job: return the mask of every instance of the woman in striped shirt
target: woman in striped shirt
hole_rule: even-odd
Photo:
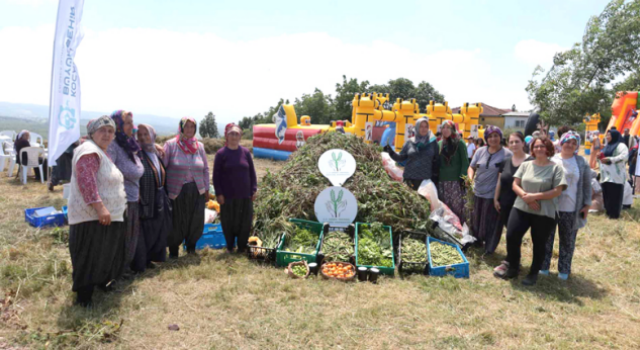
[[[204,226],[204,215],[205,203],[208,198],[209,180],[209,168],[203,144],[196,140],[196,120],[190,117],[183,117],[179,125],[178,135],[165,143],[163,161],[166,167],[166,183],[173,209],[173,228],[168,238],[170,258],[177,258],[180,244],[184,241],[187,247],[187,253],[191,254],[195,253],[195,247],[203,232]]]

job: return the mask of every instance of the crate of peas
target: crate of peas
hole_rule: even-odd
[[[427,240],[427,244],[429,263],[429,275],[434,276],[442,276],[451,275],[457,278],[469,278],[469,263],[461,250],[457,245],[439,240],[428,236]]]

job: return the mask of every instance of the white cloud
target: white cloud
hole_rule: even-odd
[[[0,4],[7,3],[5,4],[20,5],[30,6],[34,7],[46,4],[57,4],[59,0],[0,0]]]
[[[82,83],[83,109],[107,112],[122,108],[144,113],[171,116],[191,115],[198,117],[211,110],[218,116],[220,122],[238,121],[241,117],[260,112],[275,104],[279,98],[293,99],[320,87],[325,93],[335,94],[335,84],[342,81],[342,74],[380,84],[399,77],[406,77],[417,83],[425,79],[446,95],[451,106],[480,101],[499,107],[508,107],[515,103],[520,109],[528,106],[524,81],[516,81],[503,71],[492,72],[493,67],[485,57],[487,53],[477,49],[447,50],[424,54],[384,41],[376,41],[366,44],[350,44],[324,33],[300,33],[247,41],[229,41],[210,33],[188,33],[149,29],[120,28],[96,32],[88,30],[77,52],[76,60]],[[0,28],[0,47],[9,48],[0,58],[0,101],[48,104],[53,26],[33,28]]]
[[[547,68],[552,66],[555,53],[564,51],[568,49],[558,44],[541,42],[533,39],[523,40],[515,44],[514,53],[515,57],[522,62],[534,67],[538,65]]]

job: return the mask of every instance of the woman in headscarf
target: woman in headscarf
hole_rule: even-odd
[[[441,125],[442,139],[439,143],[440,155],[440,169],[438,187],[438,196],[440,200],[448,206],[459,219],[461,223],[466,222],[465,206],[466,204],[464,183],[462,177],[467,175],[467,171],[469,163],[466,146],[456,129],[455,124],[450,120],[445,120]]]
[[[73,291],[77,293],[77,303],[83,306],[91,305],[93,291],[96,286],[106,291],[111,288],[112,282],[120,276],[124,268],[126,226],[124,220],[124,213],[126,205],[126,198],[123,175],[113,163],[106,152],[114,137],[116,126],[111,118],[106,115],[89,122],[87,129],[90,138],[75,150],[72,164],[73,168],[70,186],[70,195],[68,201],[68,220],[70,225],[69,238],[69,248],[73,269]]]
[[[142,176],[144,169],[139,157],[140,147],[134,137],[134,129],[133,116],[131,112],[122,110],[117,110],[110,115],[116,126],[115,141],[110,144],[107,152],[113,162],[124,176],[124,185],[127,196],[127,200],[126,221],[127,229],[125,237],[126,244],[125,265],[125,270],[132,269],[131,265],[136,251],[136,248],[140,233],[139,208],[139,181]],[[136,273],[141,271],[132,270]]]
[[[559,238],[558,279],[567,280],[571,271],[572,259],[578,230],[586,225],[592,198],[591,180],[591,170],[586,160],[577,154],[580,146],[580,135],[572,130],[564,132],[560,139],[561,152],[555,155],[551,160],[562,167],[567,185],[567,187],[559,197],[556,217]],[[552,256],[556,230],[552,230],[546,244],[546,252],[540,273],[548,276]]]
[[[147,124],[138,124],[137,139],[142,150],[139,154],[144,168],[144,173],[140,180],[140,226],[141,230],[133,263],[133,271],[143,271],[147,268],[154,268],[153,262],[164,262],[166,258],[167,237],[172,228],[172,215],[166,186],[166,171],[164,165],[158,155],[155,146],[156,134],[154,128]]]
[[[501,129],[491,125],[486,128],[484,135],[487,145],[478,149],[475,154],[468,169],[468,177],[474,181],[474,192],[475,196],[472,223],[472,233],[477,240],[475,245],[485,247],[485,254],[492,254],[495,250],[499,242],[499,236],[496,228],[500,222],[499,218],[499,214],[494,205],[494,197],[497,185],[498,177],[502,164],[506,158],[512,156],[512,152],[502,147],[501,143],[503,135]]]
[[[440,162],[438,143],[429,128],[429,123],[428,118],[424,117],[417,120],[415,124],[415,137],[407,141],[399,154],[395,153],[392,147],[388,145],[384,148],[385,152],[389,153],[392,159],[398,162],[406,161],[403,177],[405,183],[414,190],[418,190],[423,180],[431,180],[437,187]]]
[[[29,143],[30,135],[30,134],[28,130],[22,130],[17,136],[14,144],[14,148],[16,152],[16,163],[20,165],[21,164],[20,159],[20,152],[23,148],[28,147],[30,147],[30,141]],[[26,164],[27,159],[26,159],[22,162]]]
[[[253,204],[257,190],[257,179],[251,152],[239,144],[241,139],[242,131],[240,127],[230,122],[225,129],[226,145],[216,153],[213,174],[213,182],[217,200],[221,207],[221,222],[226,241],[228,253],[232,252],[237,238],[238,253],[245,252],[253,220]]]
[[[607,144],[602,151],[602,155],[599,158],[599,163],[601,174],[601,181],[603,192],[604,204],[606,213],[610,218],[615,219],[619,218],[622,209],[622,205],[624,190],[624,184],[626,180],[626,171],[625,167],[628,155],[628,147],[622,142],[622,137],[619,131],[615,130],[609,130],[606,135]]]
[[[173,228],[168,239],[170,258],[177,258],[179,253],[179,245],[185,242],[188,254],[194,254],[196,244],[202,235],[204,227],[204,214],[205,204],[208,199],[209,179],[209,168],[206,153],[203,144],[196,140],[196,120],[190,117],[183,117],[179,124],[178,135],[165,143],[163,161],[166,167],[168,193],[172,203]]]

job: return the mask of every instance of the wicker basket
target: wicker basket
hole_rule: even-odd
[[[290,263],[286,269],[286,272],[291,278],[298,279],[298,278],[305,279],[309,276],[310,272],[310,270],[306,261],[302,260],[303,261],[299,261]],[[294,274],[292,268],[298,265],[304,265],[306,269],[306,275],[302,276],[297,276],[299,275]]]
[[[355,265],[345,262],[326,262],[324,263],[323,263],[320,269],[320,274],[321,274],[323,278],[327,279],[336,280],[340,281],[347,282],[355,280],[357,272],[356,269]],[[350,266],[354,272],[353,276],[344,278],[328,276],[323,272],[325,265],[330,264],[332,263],[339,263]]]

